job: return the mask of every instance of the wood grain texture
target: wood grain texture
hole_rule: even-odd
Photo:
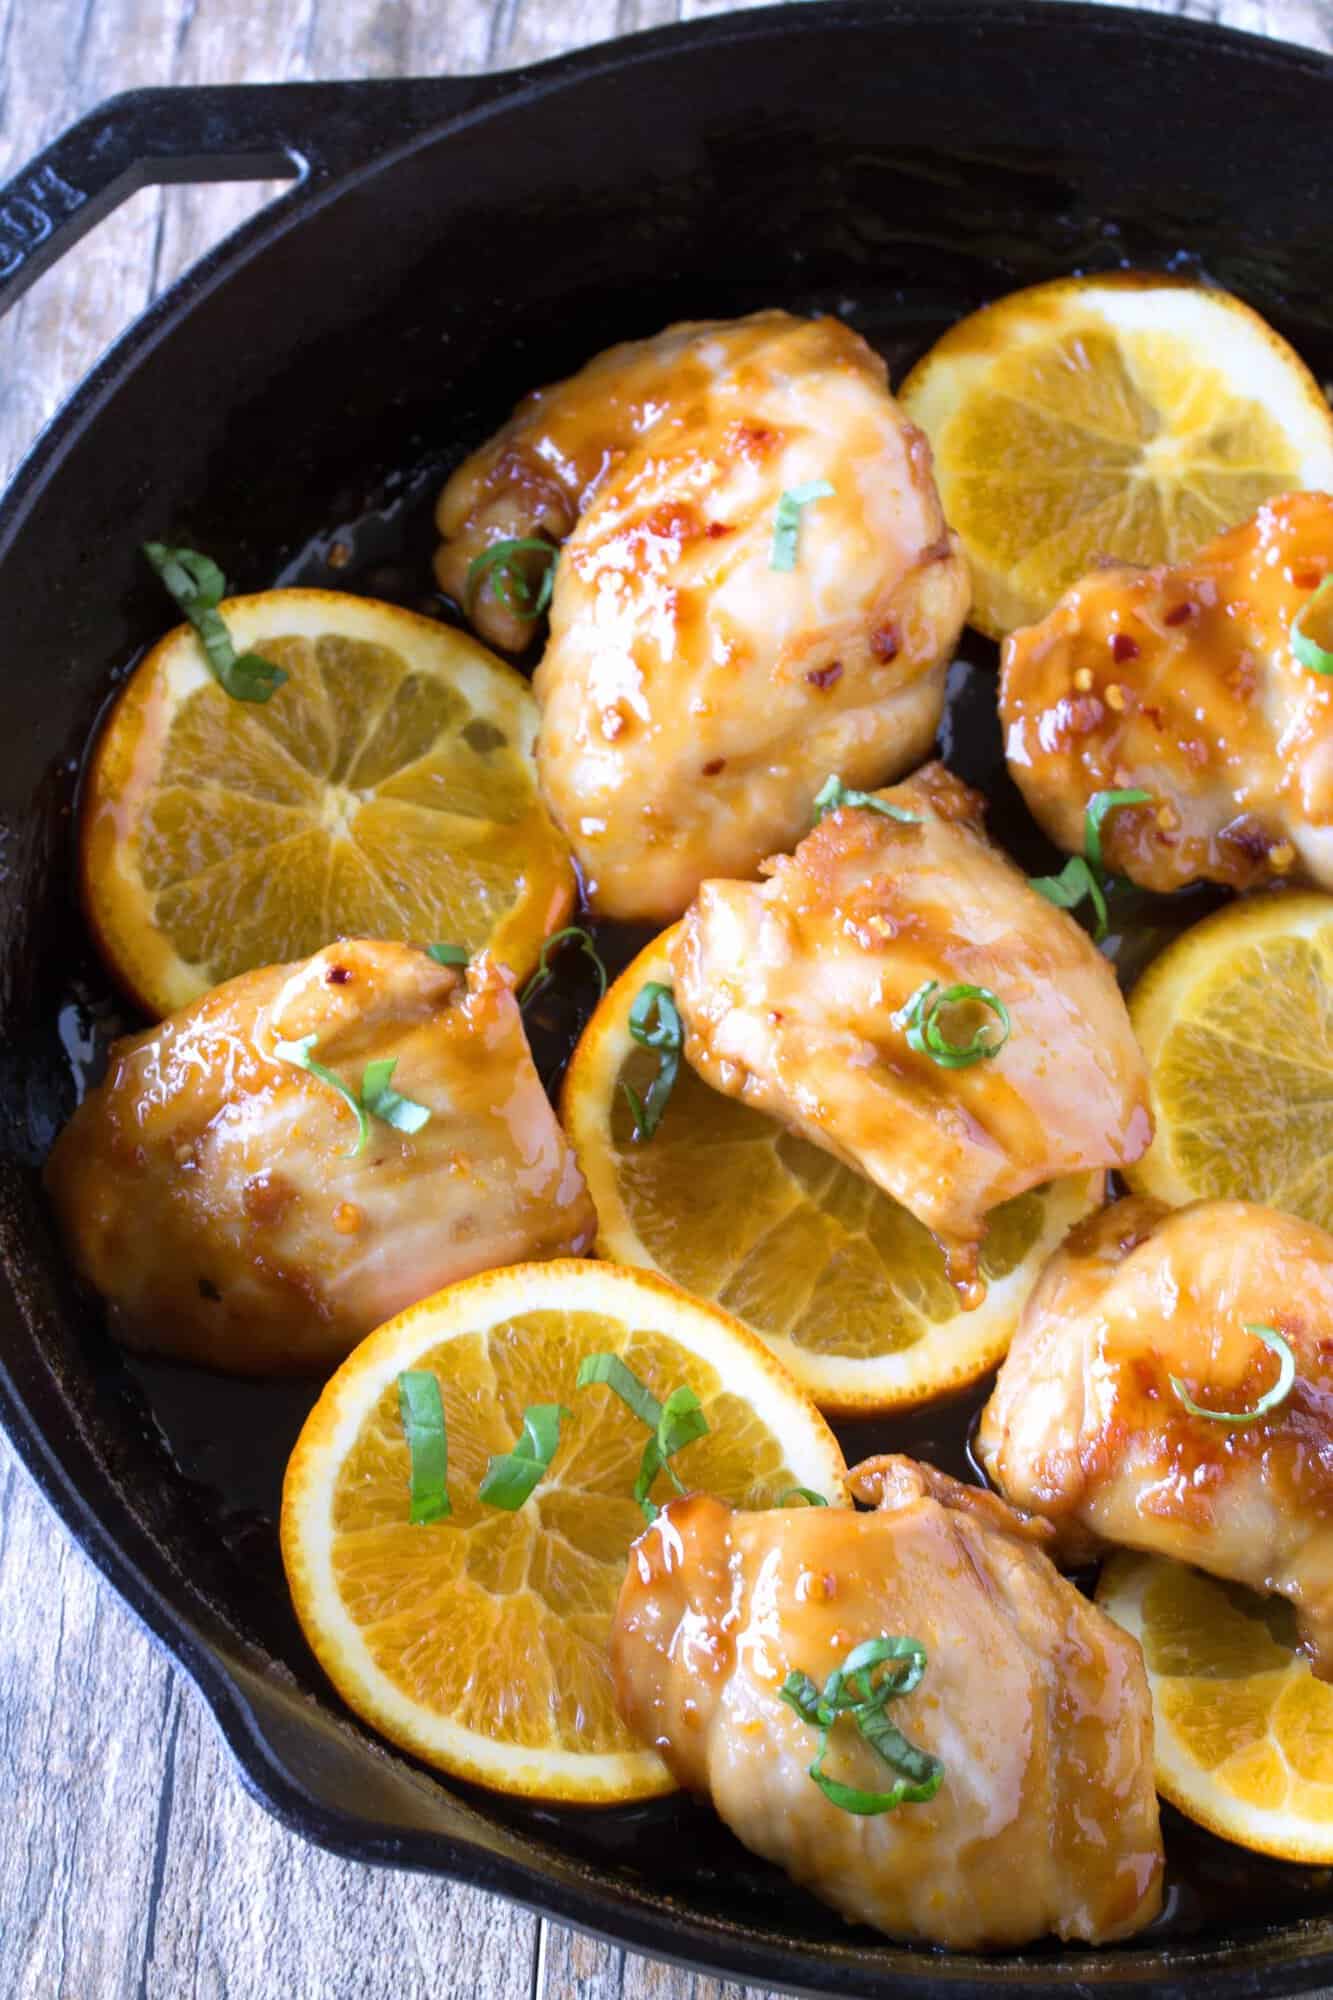
[[[201,1701],[74,1550],[0,1441],[0,1768],[8,1778],[7,1810],[0,1814],[0,1995],[9,2000],[539,2000],[747,2000],[741,1988],[686,1974],[547,1924],[497,1901],[445,1883],[341,1862],[288,1836],[244,1794]],[[726,0],[185,0],[0,0],[0,180],[81,112],[116,91],[141,84],[475,71],[537,60],[594,40],[729,9]],[[35,286],[0,329],[0,481],[88,368],[158,291],[276,190],[247,186],[144,191]],[[1333,0],[1142,0],[1144,4],[1333,50]]]

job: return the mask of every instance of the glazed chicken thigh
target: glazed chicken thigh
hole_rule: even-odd
[[[590,1199],[533,1065],[508,980],[487,958],[460,973],[405,945],[346,939],[299,963],[248,972],[113,1050],[108,1075],[65,1126],[47,1163],[47,1184],[78,1270],[108,1299],[115,1331],[126,1343],[245,1374],[298,1371],[334,1364],[382,1320],[447,1283],[493,1266],[587,1249],[596,1227]],[[307,1053],[358,1093],[368,1064],[394,1059],[391,1089],[430,1113],[418,1130],[404,1131],[373,1115],[359,1151],[357,1114],[334,1086],[274,1053],[280,1042],[292,1053],[309,1036]]]
[[[1077,1228],[1051,1260],[1032,1295],[983,1418],[977,1447],[987,1474],[1011,1501],[1056,1523],[1065,1553],[1078,1560],[1110,1542],[1166,1554],[1257,1590],[1290,1598],[1317,1672],[1333,1678],[1333,1238],[1310,1224],[1253,1203],[1207,1202],[1176,1211],[1137,1197],[1119,1202]],[[1281,1404],[1248,1423],[1192,1415],[1170,1380],[1174,1374],[1196,1405],[1238,1416],[1252,1410],[1279,1376],[1279,1358],[1249,1328],[1260,1324],[1284,1338],[1295,1358],[1295,1383]]]
[[[991,1496],[901,1457],[860,1467],[852,1486],[877,1512],[825,1509],[740,1513],[698,1493],[670,1503],[632,1550],[611,1639],[618,1698],[628,1724],[656,1746],[683,1784],[706,1795],[739,1838],[845,1914],[896,1936],[964,1949],[1016,1946],[1049,1932],[1096,1942],[1126,1936],[1149,1922],[1159,1909],[1162,1854],[1153,1781],[1150,1707],[1140,1649],[1061,1577],[1041,1550],[1042,1524],[1027,1527]],[[887,1704],[885,1712],[913,1745],[944,1765],[935,1796],[868,1816],[842,1809],[808,1775],[819,1745],[816,1729],[779,1697],[789,1674],[806,1674],[820,1687],[864,1639],[915,1639],[927,1655],[920,1686]],[[822,1771],[837,1784],[883,1793],[894,1775],[846,1715],[832,1727]]]
[[[869,807],[845,806],[824,817],[792,854],[765,862],[767,882],[707,881],[673,937],[671,957],[687,1058],[708,1083],[793,1127],[883,1188],[937,1235],[966,1304],[980,1303],[979,1254],[990,1209],[1053,1176],[1133,1162],[1152,1136],[1145,1069],[1113,973],[1073,919],[1044,900],[984,834],[979,797],[937,763],[874,798],[907,822]],[[1007,1009],[1012,1031],[995,1054],[953,1067],[910,1039],[912,1002],[932,981],[942,994],[959,985],[989,989]],[[965,1004],[941,1010],[940,1023],[958,1040],[998,1039],[999,1020]]]
[[[942,709],[945,672],[970,599],[966,566],[942,517],[926,439],[905,420],[888,391],[884,363],[842,323],[769,311],[735,322],[686,324],[603,353],[572,379],[528,397],[509,424],[451,477],[438,506],[440,584],[469,605],[482,636],[509,648],[528,644],[533,629],[490,583],[469,590],[470,564],[500,539],[540,535],[560,544],[548,643],[533,684],[543,708],[537,763],[547,802],[575,851],[595,910],[611,916],[664,920],[678,915],[707,874],[750,874],[766,852],[793,843],[807,822],[809,800],[829,769],[855,784],[880,783],[909,769],[928,752]]]
[[[1009,766],[1032,811],[1051,837],[1070,852],[1083,851],[1085,807],[1100,789],[1145,789],[1152,800],[1116,811],[1106,822],[1102,848],[1109,866],[1147,889],[1166,893],[1203,878],[1241,890],[1288,878],[1333,888],[1333,680],[1310,670],[1292,651],[1292,625],[1333,567],[1333,497],[1295,492],[1264,505],[1250,522],[1216,538],[1190,562],[1150,570],[1104,567],[1075,584],[1043,622],[1012,635],[1004,647],[1001,704]]]

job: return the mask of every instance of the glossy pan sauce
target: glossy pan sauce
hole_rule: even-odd
[[[285,1461],[320,1388],[318,1382],[250,1382],[125,1353],[109,1344],[101,1361],[107,1388],[125,1400],[146,1436],[174,1462],[209,1530],[225,1547],[249,1616],[278,1658],[305,1651],[287,1597],[276,1528]],[[790,1930],[791,1885],[739,1845],[707,1806],[683,1797],[601,1812],[543,1808],[478,1793],[477,1802],[503,1822],[558,1831],[561,1846],[618,1869],[630,1864],[662,1892],[677,1892],[724,1915],[741,1881],[750,1907],[767,1908],[775,1935]],[[1162,1811],[1167,1867],[1163,1913],[1133,1944],[1150,1947],[1324,1914],[1330,1893],[1330,1871],[1275,1862],[1209,1836],[1164,1804]],[[461,624],[458,607],[433,588],[434,501],[460,452],[453,449],[406,468],[397,499],[330,526],[267,582],[359,591]],[[1047,872],[1060,859],[1033,822],[1005,768],[997,709],[997,648],[967,628],[950,674],[937,748],[951,768],[988,798],[988,829],[1029,872]],[[993,1377],[974,1389],[895,1416],[834,1424],[849,1463],[881,1451],[903,1451],[982,1484],[970,1446]],[[769,302],[797,311],[835,311],[884,353],[895,387],[915,357],[978,299],[942,300],[937,291],[925,302],[896,293],[887,301],[782,298]],[[1157,899],[1123,884],[1110,897],[1112,935],[1107,945],[1126,987],[1169,938],[1227,899],[1211,887]],[[58,1026],[80,1092],[101,1074],[109,1040],[138,1026],[88,948],[71,981]],[[552,1094],[597,996],[589,961],[573,950],[559,959],[559,977],[525,1015],[538,1066]],[[591,924],[608,972],[617,974],[654,933],[652,925]],[[1333,364],[1327,340],[1279,319],[1280,327],[1323,381]],[[539,643],[518,663],[530,673],[540,655]],[[702,297],[696,316],[708,316],[714,303]]]

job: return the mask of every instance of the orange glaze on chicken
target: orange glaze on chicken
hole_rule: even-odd
[[[684,1785],[707,1795],[737,1836],[847,1916],[897,1936],[968,1950],[1017,1946],[1050,1932],[1097,1942],[1133,1934],[1158,1912],[1163,1861],[1153,1780],[1150,1707],[1140,1649],[1058,1574],[1042,1550],[1043,1524],[1025,1525],[992,1496],[902,1457],[871,1461],[852,1475],[853,1490],[877,1512],[825,1509],[735,1512],[705,1494],[671,1502],[633,1548],[613,1628],[612,1656],[619,1703],[629,1725],[656,1746]],[[944,1781],[932,1799],[864,1818],[835,1806],[807,1775],[817,1749],[817,1732],[778,1698],[787,1674],[800,1670],[821,1685],[863,1639],[907,1635],[924,1644],[929,1663],[917,1690],[890,1702],[887,1713],[912,1743],[943,1760]],[[838,1782],[878,1792],[894,1774],[845,1719],[833,1727],[824,1770]]]
[[[977,1262],[991,1208],[1058,1175],[1131,1163],[1147,1148],[1152,1130],[1145,1069],[1112,971],[1073,919],[1044,900],[983,833],[981,798],[937,763],[877,797],[919,818],[907,825],[867,808],[843,808],[826,816],[790,855],[765,862],[766,883],[706,881],[683,921],[671,948],[676,1000],[686,1027],[686,1057],[707,1083],[786,1123],[875,1182],[937,1234],[966,1304],[985,1297]],[[910,1045],[901,1012],[914,994],[931,981],[988,987],[1008,1006],[1013,1031],[996,1056],[961,1068],[944,1067]],[[975,1009],[957,1009],[965,1040],[977,1025]]]
[[[391,1314],[456,1279],[524,1259],[580,1253],[596,1231],[591,1202],[532,1062],[507,976],[484,957],[463,976],[408,945],[345,939],[303,962],[246,973],[112,1051],[109,1073],[65,1126],[47,1163],[47,1184],[78,1269],[108,1300],[114,1329],[124,1342],[239,1373],[293,1372],[329,1366]],[[392,1087],[430,1110],[430,1120],[413,1136],[371,1117],[366,1148],[354,1157],[358,1120],[335,1089],[271,1053],[275,1043],[312,1035],[312,1055],[358,1092],[367,1062],[396,1057]]]
[[[1056,1523],[1066,1554],[1082,1559],[1109,1542],[1161,1553],[1259,1590],[1290,1597],[1318,1672],[1333,1677],[1333,1238],[1312,1225],[1254,1203],[1206,1201],[1175,1212],[1150,1199],[1121,1201],[1077,1228],[1051,1260],[1031,1297],[983,1418],[977,1446],[985,1471],[1011,1501]],[[1180,1376],[1195,1403],[1235,1414],[1251,1410],[1277,1377],[1278,1359],[1246,1326],[1270,1326],[1288,1342],[1296,1361],[1296,1382],[1282,1405],[1253,1423],[1231,1424],[1191,1415],[1175,1394],[1169,1377]]]
[[[549,640],[533,685],[544,710],[537,754],[542,788],[580,863],[594,908],[606,915],[664,920],[678,915],[707,874],[750,874],[765,853],[793,843],[808,822],[809,801],[830,770],[856,785],[884,782],[927,754],[942,710],[945,671],[970,598],[966,567],[940,511],[927,442],[893,403],[881,358],[839,321],[768,312],[735,322],[686,324],[603,353],[572,379],[528,397],[507,426],[453,475],[438,503],[440,584],[461,600],[472,560],[500,538],[541,534],[564,544],[557,567]],[[795,567],[772,568],[775,529],[783,493],[822,480],[834,490],[800,510]],[[528,644],[534,630],[487,587],[474,595],[472,619],[484,637],[510,648]]]
[[[1102,848],[1109,867],[1152,891],[1167,892],[1203,878],[1241,890],[1286,878],[1333,888],[1333,681],[1300,664],[1291,650],[1291,625],[1333,566],[1333,498],[1323,493],[1293,493],[1264,504],[1252,520],[1212,541],[1191,562],[1147,570],[1110,566],[1081,579],[1041,623],[1013,634],[1004,644],[1001,707],[1009,766],[1032,812],[1053,839],[1070,852],[1083,851],[1085,805],[1099,789],[1143,788],[1153,802],[1119,809],[1105,823]]]

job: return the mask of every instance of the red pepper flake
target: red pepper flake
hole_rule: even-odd
[[[1279,844],[1253,816],[1245,814],[1238,817],[1219,830],[1218,839],[1237,849],[1248,859],[1257,863],[1266,861],[1274,847]]]
[[[1043,748],[1054,748],[1064,737],[1088,735],[1098,728],[1105,718],[1106,710],[1102,701],[1094,695],[1082,695],[1075,697],[1061,697],[1050,714],[1049,720],[1053,723],[1054,743],[1047,743],[1045,728],[1042,732]]]
[[[805,680],[812,686],[822,690],[832,687],[841,677],[843,670],[841,662],[835,659],[823,668],[808,671],[805,675]]]
[[[726,536],[734,531],[731,525],[718,522],[710,522],[706,529],[707,538],[716,539]]]
[[[1185,600],[1165,613],[1163,621],[1169,628],[1185,624],[1197,614],[1198,607],[1191,600]]]
[[[350,969],[343,965],[336,964],[329,967],[325,974],[325,983],[332,985],[344,985],[351,982],[352,976]]]
[[[886,664],[896,658],[900,650],[900,639],[897,627],[890,622],[871,633],[870,646],[875,658]]]
[[[1304,566],[1292,571],[1292,581],[1295,587],[1305,590],[1314,590],[1324,581],[1324,572],[1320,567]]]
[[[718,757],[709,760],[702,767],[702,774],[706,776],[713,776],[722,772],[725,767],[725,758]]]
[[[682,543],[689,540],[697,531],[697,517],[689,506],[667,501],[647,515],[644,525],[648,533],[666,539]]]
[[[774,432],[770,428],[759,425],[749,425],[738,422],[730,427],[727,442],[735,452],[755,462],[765,459],[776,440]]]
[[[1129,634],[1118,632],[1111,637],[1110,648],[1113,659],[1118,663],[1131,661],[1140,656],[1140,646]]]

